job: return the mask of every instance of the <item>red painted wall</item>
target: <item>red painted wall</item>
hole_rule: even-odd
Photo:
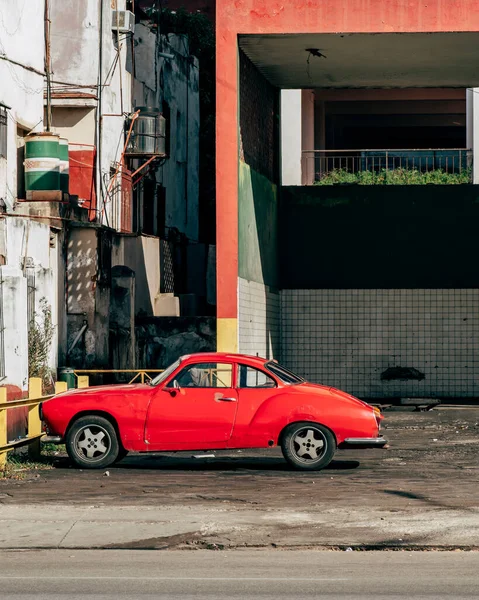
[[[11,441],[26,435],[27,431],[28,412],[28,408],[24,407],[22,407],[15,409],[7,410],[7,440]],[[7,391],[7,402],[18,400],[25,398],[28,396],[27,392],[23,392],[19,387],[8,384],[4,386]]]
[[[479,0],[217,0],[216,7],[217,51],[217,157],[216,161],[217,189],[217,312],[218,318],[237,318],[238,239],[238,51],[237,34],[332,33],[365,33],[479,31]]]
[[[89,210],[89,217],[90,221],[95,220],[96,216],[95,168],[96,154],[96,150],[94,146],[69,143],[69,194],[77,196],[82,203],[82,207]]]

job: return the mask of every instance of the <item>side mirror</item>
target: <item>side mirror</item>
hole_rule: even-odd
[[[174,397],[179,393],[181,393],[181,389],[179,384],[177,380],[174,380],[168,384],[168,386],[163,388],[163,392],[164,391],[170,394],[170,396]]]

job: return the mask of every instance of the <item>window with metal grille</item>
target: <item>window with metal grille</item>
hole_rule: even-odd
[[[6,107],[0,106],[0,156],[7,159],[7,112]]]

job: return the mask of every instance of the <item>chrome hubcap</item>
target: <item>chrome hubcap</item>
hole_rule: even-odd
[[[101,460],[107,453],[111,445],[111,440],[107,431],[101,427],[96,425],[91,425],[83,428],[77,433],[74,446],[77,453],[81,458],[94,462]]]
[[[297,432],[291,443],[292,448],[291,448],[297,459],[305,463],[318,461],[324,454],[326,450],[327,444],[325,437],[321,431],[312,427],[305,427]]]

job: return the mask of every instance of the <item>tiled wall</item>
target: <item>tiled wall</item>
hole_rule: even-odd
[[[258,354],[266,358],[278,358],[280,341],[280,296],[278,291],[262,284],[239,278],[238,292],[239,296],[239,352],[246,354],[254,355]]]
[[[385,290],[285,290],[281,292],[281,348],[282,360],[285,365],[312,381],[338,387],[360,397],[370,398],[415,396],[419,397],[448,396],[464,397],[479,396],[479,289],[389,289]],[[414,368],[421,380],[385,380],[380,377],[391,367]]]

